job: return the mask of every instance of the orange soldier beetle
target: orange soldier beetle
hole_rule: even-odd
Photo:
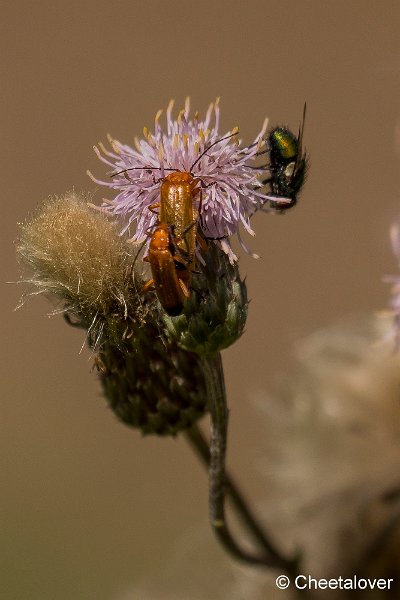
[[[201,177],[193,175],[193,168],[212,147],[222,141],[237,135],[238,129],[234,132],[215,141],[202,151],[192,164],[189,171],[174,171],[162,179],[160,191],[160,203],[149,206],[150,210],[160,207],[159,222],[164,222],[173,227],[177,240],[176,245],[178,249],[191,263],[194,259],[196,239],[204,251],[207,247],[204,238],[197,233],[197,220],[201,219],[202,197],[202,189],[208,186],[202,184]],[[195,208],[194,201],[199,193],[199,206]]]
[[[191,294],[188,285],[190,277],[190,272],[185,263],[180,257],[175,255],[175,245],[171,233],[171,226],[165,223],[159,223],[156,227],[152,235],[147,256],[143,260],[150,263],[152,275],[152,279],[147,282],[144,287],[144,292],[154,285],[158,299],[166,312],[171,316],[178,316],[182,311],[184,302]]]
[[[191,262],[194,258],[195,250],[197,227],[197,219],[201,209],[202,195],[199,178],[195,178],[190,172],[184,172],[176,171],[167,175],[163,180],[161,184],[160,195],[160,203],[159,222],[173,226],[174,235],[176,236],[176,245],[179,252]],[[194,201],[196,197],[200,192],[199,209],[195,208]],[[150,208],[154,208],[158,205],[156,205]]]
[[[150,263],[153,279],[145,285],[145,290],[153,283],[157,296],[162,306],[171,317],[182,313],[184,300],[190,297],[191,293],[189,287],[191,273],[195,265],[195,254],[196,238],[202,246],[203,242],[197,233],[197,220],[201,205],[202,193],[199,179],[194,177],[190,172],[174,171],[163,178],[160,190],[160,202],[148,208],[153,211],[156,207],[160,209],[158,213],[159,222],[154,231],[151,239],[148,253],[145,259]],[[194,201],[198,193],[200,193],[199,210],[195,208]]]

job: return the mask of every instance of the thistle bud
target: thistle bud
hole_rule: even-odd
[[[140,429],[144,434],[169,435],[175,436],[179,431],[187,429],[203,416],[207,408],[207,398],[204,378],[199,359],[196,355],[182,350],[174,343],[161,339],[157,329],[149,325],[135,330],[129,339],[121,340],[118,345],[107,340],[98,352],[97,363],[104,394],[110,406],[119,419],[128,425]]]
[[[215,245],[210,245],[207,252],[203,254],[204,264],[199,266],[201,273],[193,275],[192,286],[193,292],[191,298],[186,302],[183,314],[177,317],[170,317],[164,312],[163,319],[169,338],[175,341],[184,350],[204,355],[212,354],[226,348],[236,341],[242,334],[246,322],[248,305],[246,284],[241,280],[237,263],[231,264],[227,255]]]

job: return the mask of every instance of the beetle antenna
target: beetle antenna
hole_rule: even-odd
[[[131,167],[133,168],[129,168],[119,171],[120,172],[115,172],[110,175],[111,178],[116,176],[127,172],[133,170],[161,170],[161,167]],[[177,171],[177,169],[169,168],[165,168],[164,166],[164,171]]]
[[[189,172],[191,173],[194,167],[207,152],[214,146],[220,142],[230,138],[238,134],[239,132],[240,131],[235,131],[235,132],[228,135],[215,141],[202,152],[191,166]]]

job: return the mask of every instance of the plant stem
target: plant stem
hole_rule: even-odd
[[[210,447],[198,426],[193,426],[186,433],[188,439],[202,460],[205,465],[209,467],[209,500],[210,522],[218,538],[227,551],[236,558],[244,562],[282,569],[293,576],[297,571],[297,559],[286,559],[272,544],[251,512],[244,498],[233,481],[225,472],[225,464],[227,437],[228,413],[221,358],[219,353],[203,359],[203,367],[210,404],[211,426]],[[225,515],[225,492],[228,493],[241,520],[262,549],[262,554],[254,554],[242,549],[233,537],[227,525]]]

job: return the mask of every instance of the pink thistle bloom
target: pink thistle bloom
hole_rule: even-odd
[[[104,200],[101,208],[122,220],[122,233],[134,228],[132,241],[143,241],[157,221],[157,215],[150,207],[159,202],[161,184],[165,176],[174,171],[187,172],[199,179],[202,192],[201,212],[197,225],[203,236],[217,244],[229,256],[231,263],[237,259],[230,246],[229,237],[236,233],[242,246],[247,250],[240,238],[239,227],[243,227],[249,235],[255,235],[250,225],[250,218],[267,200],[268,196],[260,191],[261,185],[257,175],[265,169],[253,165],[263,145],[267,124],[266,120],[252,145],[241,148],[237,127],[222,135],[218,133],[220,112],[218,100],[210,104],[204,120],[200,121],[197,112],[189,119],[190,104],[189,99],[175,121],[172,117],[173,100],[166,111],[166,132],[160,125],[161,110],[156,114],[154,133],[144,128],[144,139],[135,139],[135,149],[108,136],[112,151],[107,150],[101,143],[94,148],[99,159],[111,168],[109,181],[100,180],[88,173],[92,180],[117,192],[113,200]],[[195,208],[199,208],[200,194],[194,198]]]

